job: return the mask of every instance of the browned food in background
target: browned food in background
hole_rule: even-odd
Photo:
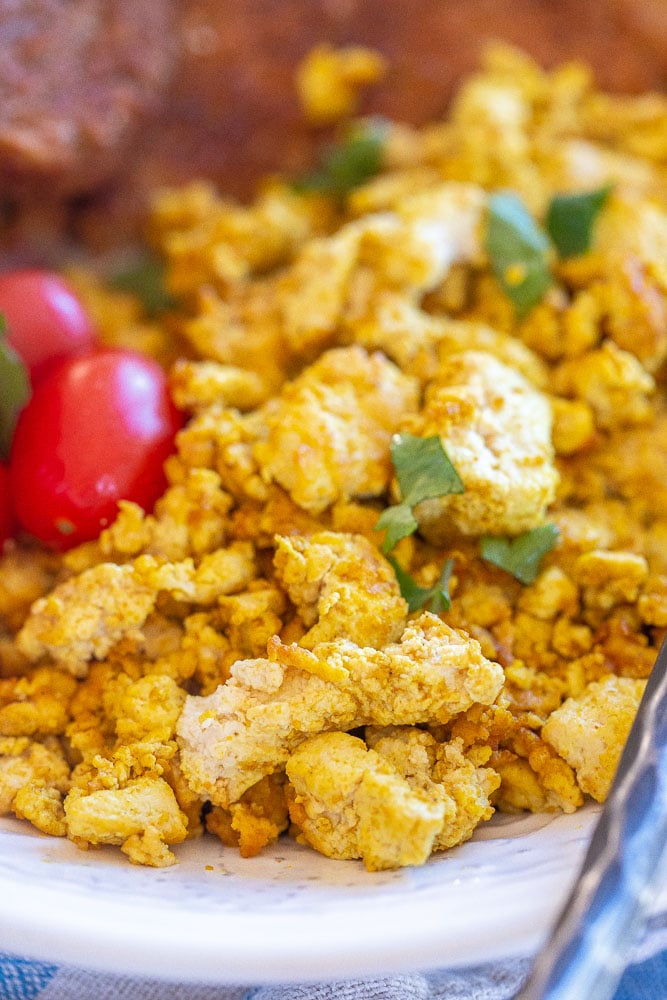
[[[304,124],[294,92],[294,68],[310,48],[324,40],[334,45],[358,43],[379,49],[391,65],[384,82],[369,92],[361,108],[418,124],[440,115],[459,79],[477,66],[481,48],[491,38],[501,38],[525,48],[546,66],[574,57],[591,62],[603,87],[634,92],[661,86],[667,46],[667,0],[423,0],[141,0],[0,0],[0,179],[15,221],[13,236],[28,254],[38,245],[47,254],[49,230],[64,226],[93,244],[104,243],[103,231],[121,240],[130,235],[152,188],[198,176],[209,176],[234,195],[247,195],[259,175],[279,168],[296,174],[305,167],[322,136]]]
[[[93,189],[119,168],[119,153],[147,117],[156,115],[176,60],[178,47],[174,42],[174,17],[168,0],[25,0],[0,0],[0,184],[4,193],[29,193],[39,185],[64,194]]]

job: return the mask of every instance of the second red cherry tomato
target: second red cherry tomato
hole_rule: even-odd
[[[75,293],[57,273],[38,270],[20,270],[0,276],[0,311],[5,317],[8,341],[27,366],[34,386],[53,362],[92,349],[96,339],[94,325]]]
[[[181,418],[170,399],[165,373],[154,361],[127,350],[105,349],[60,363],[36,386],[32,397],[20,415],[14,435],[10,458],[11,489],[17,519],[26,530],[48,545],[64,549],[96,537],[115,518],[119,499],[129,499],[149,510],[165,488],[163,463],[173,449],[174,435],[181,425]]]

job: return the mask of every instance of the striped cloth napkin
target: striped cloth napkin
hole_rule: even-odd
[[[175,983],[106,974],[75,967],[36,961],[0,953],[0,1000],[509,1000],[520,987],[529,967],[529,960],[514,960],[488,966],[423,974],[396,975],[383,979],[361,980],[334,983],[243,986]],[[627,968],[614,1000],[665,1000],[667,996],[667,950]]]

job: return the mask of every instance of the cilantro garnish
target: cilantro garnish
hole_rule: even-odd
[[[557,195],[552,199],[547,212],[546,225],[548,236],[536,223],[519,197],[512,192],[500,193],[490,196],[485,247],[494,273],[504,291],[514,304],[517,314],[521,318],[541,300],[546,290],[553,282],[550,266],[551,248],[552,244],[561,260],[584,253],[590,246],[594,222],[613,188],[609,185],[594,191],[571,195]]]
[[[341,198],[373,176],[381,169],[388,124],[381,119],[374,118],[356,124],[349,131],[339,145],[333,146],[324,151],[317,169],[294,182],[293,187],[300,192],[319,192]]]
[[[495,274],[504,291],[512,301],[519,316],[523,316],[542,299],[544,293],[552,282],[549,264],[549,240],[536,223],[518,196],[510,192],[496,194],[490,197],[485,247]]]
[[[109,280],[110,287],[116,290],[130,293],[136,296],[142,303],[147,316],[153,317],[174,307],[176,303],[166,290],[165,285],[165,271],[163,262],[157,257],[148,252],[126,269],[112,276]]]
[[[482,536],[480,544],[481,556],[485,560],[507,571],[524,584],[530,584],[535,580],[538,574],[542,557],[556,545],[559,535],[558,527],[553,524],[545,524],[511,539],[494,536]]]
[[[548,210],[546,222],[547,230],[562,260],[582,254],[589,249],[595,220],[607,200],[612,189],[611,184],[599,189],[584,193],[569,195],[556,195],[552,200]]]
[[[401,495],[401,502],[385,509],[376,523],[376,530],[386,530],[386,535],[381,548],[384,553],[390,552],[401,539],[413,533],[419,527],[412,510],[422,501],[464,491],[463,483],[443,448],[438,435],[422,438],[406,433],[393,435],[391,446],[391,457],[395,469]]]
[[[388,507],[382,513],[375,526],[375,530],[385,530],[386,534],[381,546],[383,553],[387,554],[394,548],[401,539],[410,535],[417,529],[418,523],[412,512],[411,507],[406,503],[402,503]]]
[[[6,325],[4,316],[0,313],[0,456],[5,460],[8,456],[12,438],[18,415],[29,399],[31,390],[28,374],[25,365],[6,339]]]
[[[449,592],[449,583],[454,564],[452,559],[446,560],[438,580],[432,588],[421,588],[415,581],[400,565],[394,557],[388,555],[388,560],[392,566],[399,584],[401,593],[408,605],[409,613],[425,607],[436,614],[451,609],[451,600]]]

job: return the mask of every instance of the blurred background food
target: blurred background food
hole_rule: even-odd
[[[110,237],[117,241],[132,238],[151,189],[204,175],[234,195],[247,196],[259,176],[278,169],[298,174],[311,160],[314,147],[328,138],[327,129],[305,122],[295,89],[295,69],[309,50],[320,44],[370,46],[386,57],[387,72],[362,95],[360,113],[376,112],[417,125],[441,115],[459,79],[477,66],[481,49],[489,40],[500,38],[525,49],[546,67],[574,57],[590,62],[603,88],[631,92],[661,88],[667,65],[667,0],[397,0],[155,0],[0,0],[0,164],[5,258],[49,256],[56,234],[96,246]]]

